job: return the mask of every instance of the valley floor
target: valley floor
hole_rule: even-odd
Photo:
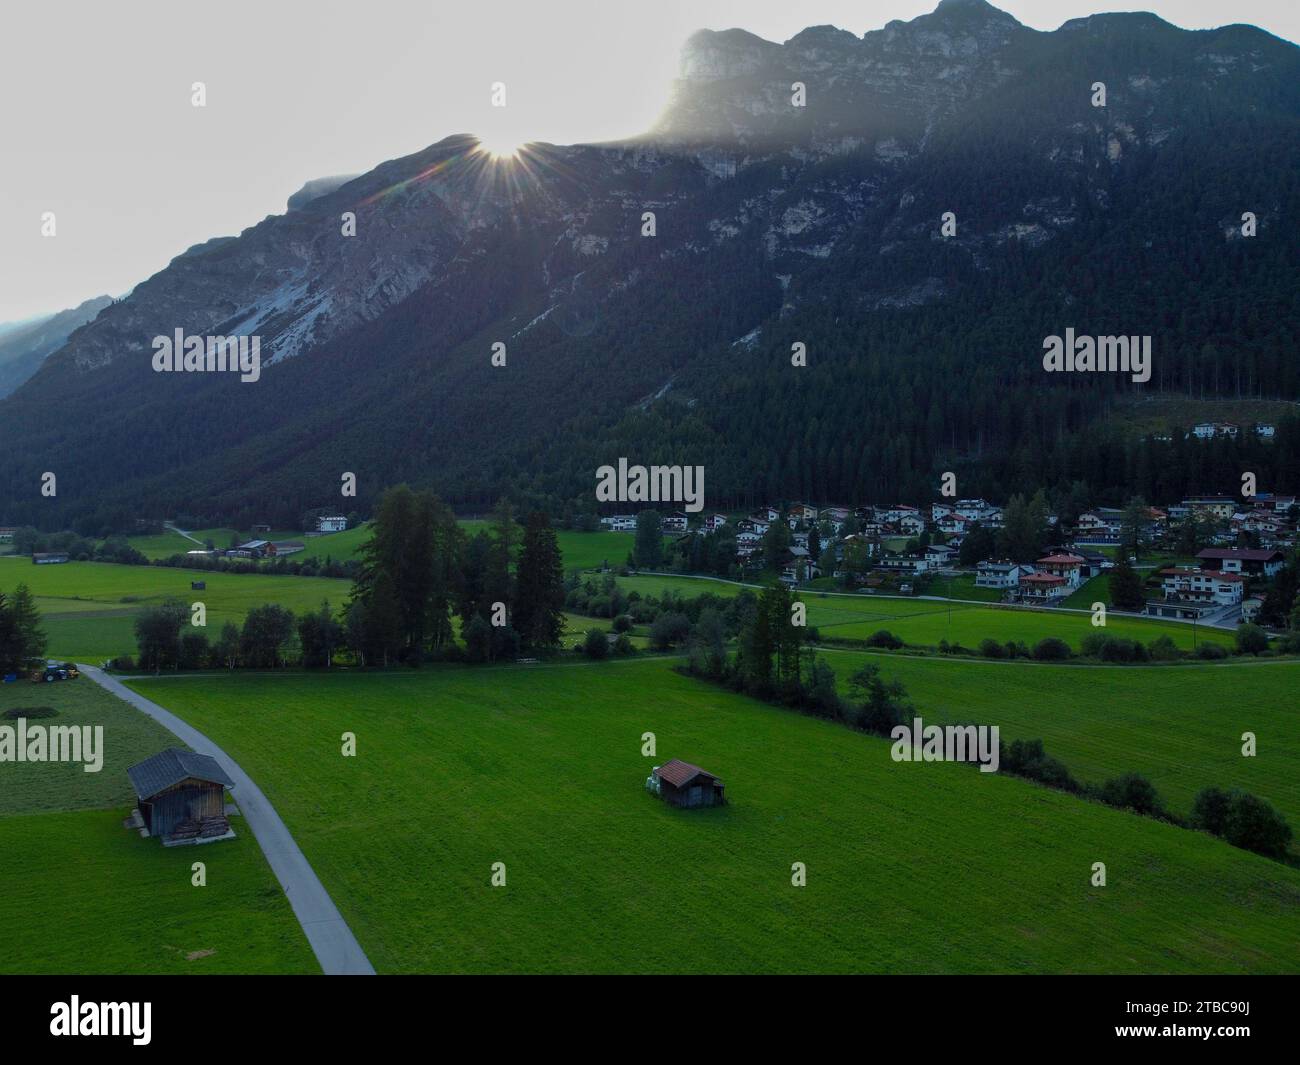
[[[377,968],[389,972],[1300,972],[1300,871],[1194,833],[995,774],[953,764],[892,762],[888,742],[741,697],[677,674],[666,659],[524,667],[442,668],[380,674],[199,677],[133,681],[131,685],[205,731],[240,761],[274,802]],[[675,756],[702,765],[725,780],[730,805],[702,812],[671,809],[643,790],[648,769]],[[340,754],[342,733],[356,733],[357,757]],[[1106,863],[1107,887],[1090,886],[1094,862]],[[791,885],[793,863],[807,866],[807,887]],[[656,734],[656,755],[640,753],[645,732]],[[491,886],[497,862],[504,863],[505,886]],[[1141,764],[1141,751],[1120,752],[1117,760]]]

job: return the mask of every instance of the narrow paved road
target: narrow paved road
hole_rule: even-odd
[[[273,806],[243,769],[210,739],[167,710],[124,686],[121,682],[93,666],[77,664],[82,673],[160,723],[193,750],[216,758],[235,782],[234,799],[282,887],[323,970],[328,975],[357,974],[373,975],[375,970]]]

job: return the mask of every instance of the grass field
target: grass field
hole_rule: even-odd
[[[1148,776],[1173,811],[1188,814],[1196,792],[1205,786],[1240,787],[1270,801],[1300,834],[1300,733],[1295,724],[1295,694],[1300,688],[1300,662],[1275,662],[1167,667],[1077,667],[875,655],[827,650],[824,654],[842,684],[864,660],[879,665],[886,678],[900,681],[926,722],[998,724],[1005,739],[1037,738],[1083,782],[1094,783],[1134,770]],[[1256,734],[1259,748],[1255,757],[1241,756],[1243,732]]]
[[[0,711],[29,705],[53,705],[59,715],[31,724],[103,726],[104,759],[101,771],[87,774],[79,764],[0,762],[0,961],[0,974],[230,973],[319,972],[319,968],[288,903],[249,830],[235,817],[236,839],[200,847],[166,848],[123,827],[122,821],[135,802],[125,768],[178,742],[150,719],[84,678],[69,683],[0,685]],[[206,864],[207,886],[193,887],[191,866],[196,860]]]
[[[119,974],[316,973],[320,970],[290,907],[247,828],[235,839],[201,847],[163,848],[159,842],[122,828],[123,809],[0,817],[0,895],[6,902],[0,909],[0,974]],[[191,864],[197,860],[205,863],[207,885],[192,887]]]
[[[35,684],[24,681],[0,685],[0,725],[14,725],[3,713],[21,707],[50,706],[58,711],[58,716],[40,721],[42,725],[103,726],[103,768],[97,773],[86,773],[80,764],[0,762],[0,815],[120,807],[124,813],[135,798],[125,771],[128,766],[167,747],[177,745],[175,738],[158,724],[84,677],[71,681]]]
[[[283,530],[254,534],[223,527],[194,530],[187,530],[194,539],[189,539],[170,529],[156,536],[140,536],[127,538],[130,544],[150,559],[161,559],[199,549],[210,539],[218,549],[227,549],[233,537],[242,540],[257,538],[276,540],[299,540],[305,545],[304,550],[286,557],[294,561],[329,557],[335,561],[344,561],[358,557],[359,548],[370,536],[370,529],[364,524],[339,533],[309,537],[298,531]]]
[[[624,565],[634,547],[634,533],[605,531],[586,532],[560,529],[556,531],[556,538],[562,554],[565,572],[575,569],[593,569],[608,564],[612,569]],[[481,530],[490,530],[491,523],[486,520],[472,519],[459,522],[468,535],[474,535]],[[522,526],[517,532],[522,536]],[[665,537],[665,545],[671,542]]]
[[[207,634],[214,639],[226,621],[240,623],[251,608],[267,603],[278,603],[299,613],[317,608],[327,598],[336,609],[342,607],[351,585],[345,580],[272,575],[222,573],[163,567],[71,562],[59,565],[35,566],[26,558],[0,558],[0,589],[12,590],[17,584],[26,582],[37,599],[52,656],[97,661],[110,656],[135,652],[134,617],[142,610],[174,595],[189,603],[202,600],[207,606]],[[206,590],[194,591],[189,585],[197,579],[206,582]]]
[[[800,594],[807,606],[807,621],[824,637],[863,640],[880,629],[887,629],[908,643],[932,647],[944,639],[975,650],[986,636],[1002,642],[1017,640],[1031,645],[1048,636],[1060,637],[1077,649],[1083,638],[1094,631],[1090,614],[1050,610],[1036,611],[924,599],[861,595],[825,595],[809,592]],[[1195,634],[1189,625],[1111,615],[1104,631],[1148,643],[1162,635],[1169,635],[1180,648],[1191,649],[1194,640],[1233,645],[1234,633],[1200,627]],[[624,589],[661,597],[669,589],[688,597],[709,593],[732,597],[741,591],[736,584],[689,577],[638,576],[617,578]]]
[[[588,665],[430,669],[397,673],[210,677],[135,681],[132,686],[180,713],[232,752],[270,796],[380,972],[776,972],[843,971],[916,972],[1256,972],[1300,970],[1300,872],[1193,833],[963,765],[892,762],[888,743],[680,677],[662,659]],[[675,811],[643,791],[650,765],[673,757],[696,761],[724,778],[731,804],[707,811]],[[1109,887],[1089,886],[1092,862],[1106,862]],[[342,731],[357,733],[357,758],[339,756]],[[655,759],[639,753],[645,730],[658,735]],[[490,887],[492,863],[506,863],[507,886]],[[793,862],[807,864],[807,887],[791,886]]]

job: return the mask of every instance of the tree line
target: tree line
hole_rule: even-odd
[[[489,528],[468,537],[450,509],[432,493],[400,485],[386,491],[376,508],[371,539],[364,545],[347,602],[337,612],[328,602],[301,617],[275,603],[250,610],[241,627],[227,621],[214,641],[192,624],[189,604],[172,598],[136,617],[137,662],[121,660],[119,665],[153,670],[207,668],[277,668],[296,663],[309,667],[329,667],[338,652],[346,652],[357,665],[378,667],[459,658],[482,663],[526,653],[548,655],[559,647],[564,628],[565,591],[560,550],[547,514],[538,511],[527,516],[521,535],[509,503],[499,503]]]

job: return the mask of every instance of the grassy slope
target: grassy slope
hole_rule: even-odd
[[[443,669],[375,675],[262,676],[134,682],[226,745],[269,793],[380,971],[1019,971],[1296,971],[1300,919],[1300,873],[1205,837],[959,765],[893,763],[886,743],[676,676],[664,660],[596,665]],[[652,761],[640,755],[641,733],[658,734],[658,762],[677,755],[704,765],[725,778],[732,805],[711,811],[676,811],[648,796],[641,785]],[[339,735],[357,732],[358,757],[340,758]],[[1094,861],[1107,863],[1110,887],[1088,886]],[[791,862],[807,863],[808,887],[791,887]],[[507,864],[508,887],[489,887],[491,864]]]
[[[1188,813],[1195,793],[1205,786],[1239,786],[1273,803],[1300,832],[1300,778],[1294,770],[1300,758],[1300,733],[1295,729],[1294,694],[1300,686],[1300,662],[1164,667],[1079,667],[889,656],[827,650],[826,657],[842,684],[863,660],[878,664],[886,678],[900,680],[925,721],[999,724],[1005,739],[1038,738],[1084,782],[1096,783],[1130,770],[1149,777],[1173,810]],[[1247,730],[1257,735],[1257,756],[1242,757],[1242,734]]]
[[[991,637],[1003,642],[1016,639],[1031,645],[1048,636],[1057,636],[1076,647],[1093,629],[1090,614],[1074,614],[1057,610],[1033,611],[930,600],[864,595],[822,597],[813,591],[801,595],[808,606],[808,625],[817,627],[824,637],[863,640],[879,629],[887,629],[911,644],[934,646],[944,639],[975,649],[983,638]],[[738,595],[739,587],[730,583],[682,577],[637,576],[618,579],[627,590],[658,596],[670,589],[690,597],[710,592],[724,596]],[[1167,633],[1180,647],[1191,649],[1194,635],[1190,626],[1160,621],[1111,616],[1106,632],[1147,642]],[[1199,627],[1195,639],[1232,645],[1233,633]]]
[[[100,773],[86,773],[79,764],[0,762],[0,917],[0,973],[135,973],[318,972],[318,966],[285,898],[252,835],[235,819],[237,839],[200,847],[166,848],[121,826],[134,801],[126,767],[178,741],[153,721],[84,678],[77,681],[43,685],[13,684],[0,686],[0,710],[29,705],[53,705],[59,716],[38,722],[44,725],[103,725],[105,758]],[[191,864],[199,860],[207,865],[207,887],[191,887]]]

